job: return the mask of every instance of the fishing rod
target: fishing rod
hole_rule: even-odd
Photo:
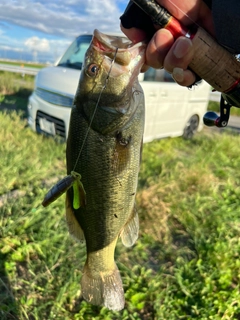
[[[175,39],[181,36],[184,36],[192,40],[194,51],[194,56],[189,66],[190,69],[207,82],[216,90],[222,93],[220,104],[220,116],[211,111],[207,112],[204,116],[203,120],[205,125],[210,126],[224,127],[227,125],[230,113],[230,108],[233,106],[240,108],[240,63],[236,57],[219,44],[216,41],[212,36],[208,34],[205,30],[194,23],[192,27],[187,27],[183,25],[164,8],[153,0],[130,0],[134,3],[150,17],[153,24],[170,31]]]

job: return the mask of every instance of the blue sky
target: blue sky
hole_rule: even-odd
[[[23,59],[28,55],[29,59],[36,60],[44,60],[52,62],[58,58],[77,35],[84,33],[91,33],[96,28],[103,32],[111,31],[112,32],[119,32],[119,17],[123,12],[129,0],[0,0],[0,58],[12,58],[13,52],[18,59]]]

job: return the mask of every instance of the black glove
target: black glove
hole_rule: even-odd
[[[151,18],[133,2],[131,1],[130,1],[127,6],[124,13],[123,14],[120,18],[123,27],[127,29],[129,29],[133,27],[143,30],[147,33],[147,37],[150,39],[156,31],[153,25]]]

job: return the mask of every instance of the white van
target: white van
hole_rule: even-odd
[[[190,90],[175,83],[170,74],[163,70],[156,70],[151,68],[145,73],[140,74],[139,79],[145,94],[146,115],[144,141],[147,142],[164,137],[183,136],[190,139],[196,131],[200,131],[203,126],[202,118],[207,108],[210,91],[209,85],[204,81],[196,87]],[[52,67],[48,67],[40,70],[35,79],[35,88],[32,94],[29,98],[28,109],[28,123],[32,129],[40,133],[51,135],[56,135],[66,139],[68,132],[71,109],[78,84],[81,69],[84,56],[93,35],[79,35],[74,41],[56,64]]]

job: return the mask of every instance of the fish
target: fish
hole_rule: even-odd
[[[81,280],[81,294],[86,301],[94,305],[104,306],[111,310],[119,311],[123,309],[125,304],[124,292],[120,273],[114,258],[115,247],[119,238],[126,247],[131,247],[138,238],[139,222],[135,202],[143,139],[145,110],[144,94],[138,80],[138,76],[145,60],[146,43],[140,42],[135,44],[124,37],[111,36],[94,29],[92,41],[87,49],[71,113],[66,152],[67,173],[76,172],[81,176],[81,182],[84,187],[85,204],[76,209],[73,205],[75,195],[72,186],[66,191],[66,217],[69,233],[80,241],[86,243],[86,259]]]

